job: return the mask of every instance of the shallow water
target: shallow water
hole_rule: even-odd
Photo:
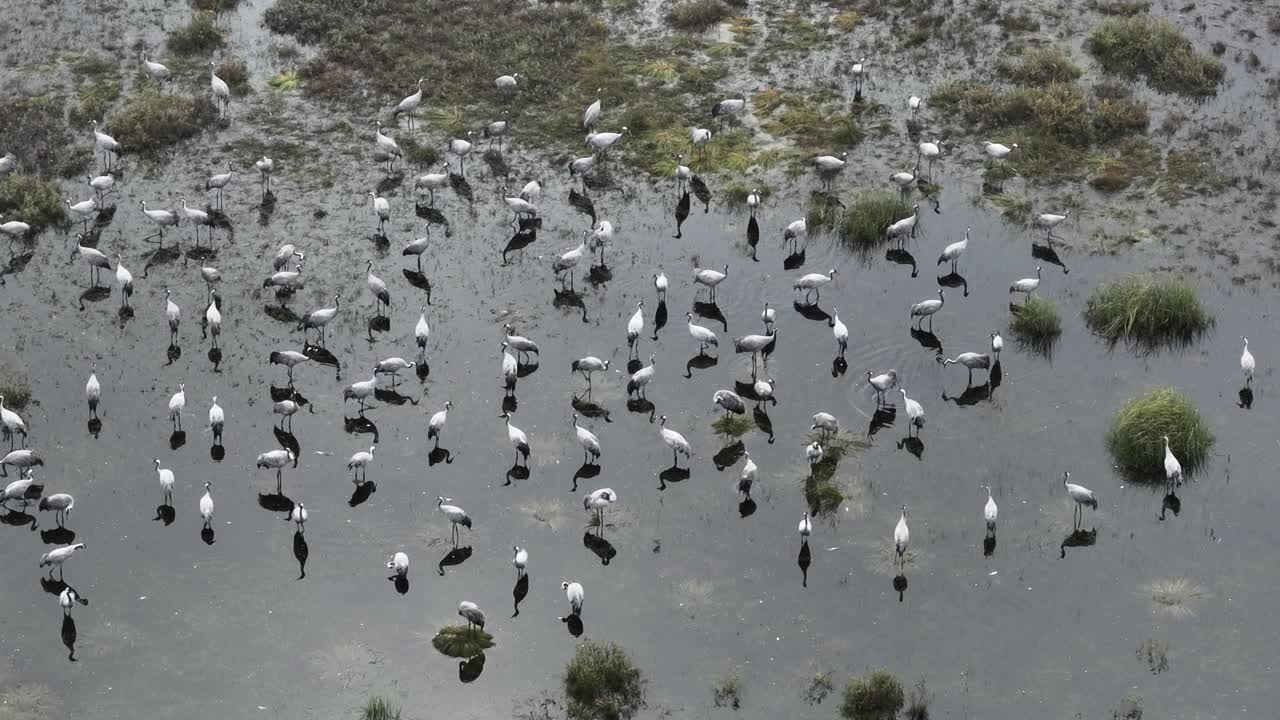
[[[1140,691],[1151,717],[1231,716],[1265,708],[1277,633],[1265,619],[1280,571],[1257,560],[1280,540],[1269,516],[1274,423],[1265,321],[1278,307],[1257,281],[1238,283],[1258,263],[1243,242],[1244,262],[1150,243],[1117,255],[1091,253],[1090,230],[1112,226],[1101,211],[1062,228],[1061,267],[1032,256],[1042,237],[974,204],[981,179],[959,159],[939,166],[940,212],[922,212],[922,236],[908,246],[918,270],[813,236],[799,268],[785,269],[781,229],[803,213],[809,177],[773,197],[759,215],[760,244],[747,245],[748,216],[722,202],[723,179],[709,178],[710,206],[694,201],[677,241],[674,187],[629,179],[588,193],[597,215],[618,229],[606,256],[610,279],[594,284],[580,267],[569,297],[550,273],[552,257],[574,246],[591,219],[568,202],[571,182],[532,153],[508,153],[512,187],[546,176],[541,228],[530,245],[503,254],[513,235],[495,176],[477,157],[466,168],[474,203],[446,190],[436,203],[452,234],[435,227],[423,268],[430,292],[411,283],[400,247],[424,231],[412,208],[411,175],[386,185],[361,127],[350,137],[303,134],[329,122],[290,100],[273,138],[307,143],[308,160],[278,170],[273,203],[264,203],[248,164],[225,197],[229,228],[215,234],[224,323],[217,363],[199,329],[204,293],[197,259],[152,257],[138,203],[202,197],[203,178],[257,131],[237,105],[232,122],[157,168],[126,160],[115,214],[98,247],[123,254],[136,279],[133,317],[120,316],[118,289],[81,301],[88,274],[70,255],[75,238],[48,231],[4,278],[6,355],[29,369],[36,401],[22,413],[47,464],[39,474],[48,492],[73,491],[78,503],[68,525],[88,548],[66,564],[66,578],[90,603],[75,610],[75,663],[69,663],[54,584],[40,583],[36,560],[58,538],[48,513],[0,527],[12,579],[0,593],[5,686],[42,683],[75,715],[331,717],[351,712],[371,691],[389,693],[416,716],[429,706],[462,708],[464,716],[503,716],[556,685],[572,649],[561,579],[585,585],[584,637],[621,641],[651,680],[648,715],[711,715],[711,681],[735,672],[744,680],[744,713],[755,718],[836,710],[795,708],[814,672],[831,672],[836,684],[873,666],[929,683],[935,717],[1028,717],[1055,707],[1081,717],[1103,717],[1127,692]],[[1219,439],[1206,472],[1179,493],[1180,513],[1162,512],[1162,491],[1118,480],[1101,443],[1108,417],[1125,399],[1155,384],[1175,385],[1191,395]],[[1190,349],[1141,355],[1093,339],[1079,315],[1089,291],[1103,278],[1156,266],[1191,270],[1218,325]],[[875,430],[868,449],[843,461],[836,473],[849,499],[834,515],[816,520],[807,577],[797,565],[807,429],[816,410],[832,412],[855,435],[869,432],[876,401],[861,379],[892,366],[929,415],[919,445],[906,442],[903,420]],[[750,361],[732,354],[730,338],[759,331],[763,299],[778,308],[781,342],[767,361],[779,403],[766,409],[775,437],[752,430],[742,440],[760,469],[754,513],[742,518],[734,487],[740,465],[718,470],[712,392],[750,378]],[[1008,326],[1009,281],[1035,273],[1063,316],[1063,335],[1048,357],[1019,349],[1008,331],[999,387],[970,405],[962,369],[938,365],[937,355],[986,350],[989,332]],[[278,446],[271,389],[287,386],[285,368],[266,364],[270,350],[303,348],[293,315],[328,305],[337,291],[344,303],[326,338],[339,369],[311,363],[296,370],[296,388],[308,403],[292,420],[299,465],[284,472],[284,502],[255,455]],[[499,344],[506,321],[542,345],[537,367],[518,380],[513,421],[531,437],[528,478],[518,477],[503,426]],[[429,639],[466,598],[486,609],[496,642],[479,677],[461,684],[459,664],[432,650]],[[428,375],[405,375],[361,417],[341,391],[386,356],[412,357],[417,307],[429,301]],[[568,366],[584,354],[613,359],[590,396],[608,414],[585,421],[604,446],[599,476],[584,477],[570,419],[585,383]],[[960,265],[967,288],[952,288],[928,338],[909,332],[907,307],[936,293],[935,257],[969,225],[974,238]],[[718,362],[708,367],[683,323],[696,298],[691,269],[727,265],[731,274],[717,292]],[[650,409],[627,407],[625,325],[640,298],[647,325],[637,355],[658,357]],[[791,306],[795,276],[839,269],[817,305],[849,325],[848,370],[833,377],[834,342],[820,313]],[[306,288],[280,306],[262,285],[276,247],[287,240],[306,250]],[[1096,545],[1062,547],[1072,528],[1061,471],[1100,494],[1100,510],[1084,514]],[[1145,584],[1185,576],[1204,589],[1188,616],[1155,610]],[[885,556],[901,504],[909,505],[913,554],[901,596]],[[581,494],[608,485],[621,495],[600,541],[587,534]],[[654,416],[665,414],[694,447],[688,478],[673,474]],[[1249,334],[1260,365],[1251,408],[1238,407],[1238,335]],[[377,441],[372,494],[355,498],[344,459]],[[389,328],[370,323],[375,302],[363,283],[367,258],[392,290]],[[452,497],[475,521],[455,554],[435,496]],[[445,462],[430,463],[425,420],[451,399]],[[177,475],[173,524],[158,520],[154,456]],[[90,436],[81,388],[95,359],[103,388],[100,433]],[[982,483],[992,484],[1001,514],[995,554],[983,557]],[[213,461],[204,417],[212,394],[227,412],[226,457]],[[531,550],[529,593],[512,616],[513,544]],[[185,443],[173,449],[165,402],[186,383]],[[395,213],[381,245],[364,192],[381,186]],[[169,357],[163,287],[184,310],[177,357]],[[666,324],[654,335],[653,271],[671,277]],[[412,558],[407,594],[387,582],[386,559],[401,548]],[[201,537],[197,501],[208,480],[216,503],[213,544]],[[874,161],[839,180],[843,187],[875,185],[889,166]],[[305,564],[285,508],[306,502]],[[1147,640],[1168,643],[1167,667],[1156,673],[1139,649]],[[256,4],[237,11],[235,43],[250,35]],[[339,168],[332,183],[313,169],[326,161]],[[1175,212],[1194,228],[1195,200]],[[189,228],[166,236],[190,250]]]

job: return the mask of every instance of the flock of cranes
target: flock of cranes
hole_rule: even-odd
[[[114,268],[108,256],[90,244],[89,223],[118,187],[110,165],[124,148],[93,121],[93,142],[104,158],[105,173],[87,178],[94,197],[66,204],[71,216],[83,224],[75,248],[96,288],[102,269],[114,271],[122,308],[129,307],[138,282],[116,254]],[[0,462],[0,476],[13,466],[20,476],[3,489],[0,504],[28,503],[37,498],[39,511],[52,511],[60,527],[73,512],[76,502],[70,493],[45,494],[33,475],[45,460],[28,447],[27,423],[0,398],[0,419],[12,446]],[[184,196],[179,209],[152,208],[139,199],[142,217],[155,228],[149,240],[185,223],[195,228],[198,247],[202,225],[212,246],[213,214],[222,212],[224,193],[235,182],[235,164],[227,163],[227,172],[209,176],[203,184],[217,202],[204,210],[190,206]],[[285,365],[291,390],[296,367],[314,361],[317,349],[324,349],[327,329],[343,312],[344,288],[333,294],[333,305],[302,314],[295,330],[301,331],[304,350],[272,350],[267,363]],[[425,304],[412,333],[418,358],[387,357],[375,363],[369,379],[352,382],[343,389],[343,402],[356,401],[362,416],[385,375],[395,384],[400,374],[424,361],[431,334]],[[732,338],[734,353],[751,354],[751,383],[757,404],[775,403],[773,378],[759,376],[759,368],[777,348],[778,314],[766,301],[760,317],[766,332]],[[646,324],[644,299],[639,299],[624,328],[629,355],[640,366],[628,376],[628,395],[642,399],[656,377],[656,352],[642,365],[639,346]],[[908,393],[897,370],[866,371],[866,384],[875,392],[877,408],[888,404],[891,390],[900,392],[910,435],[926,428],[926,408]],[[306,284],[305,253],[290,242],[271,258],[272,273],[261,285],[274,290],[282,302]],[[588,174],[629,131],[603,132],[596,129],[604,114],[599,96],[581,116],[592,155],[571,161],[571,175]],[[515,395],[522,362],[540,354],[539,344],[505,325],[499,371],[507,396]],[[590,251],[602,254],[616,232],[607,219],[582,232],[581,244],[552,258],[552,276],[570,275]],[[203,325],[216,349],[224,324],[218,288],[225,280],[220,270],[205,264],[199,271],[205,285]],[[737,280],[728,263],[716,268],[694,267],[688,284],[714,304],[719,287]],[[803,274],[792,282],[798,305],[817,303],[822,290],[838,280],[838,269]],[[501,193],[516,222],[537,215],[543,181],[533,179],[517,194]],[[999,365],[1003,339],[992,332],[989,353],[965,352],[939,362],[965,366],[972,384],[973,372]],[[840,431],[837,417],[818,411],[810,428],[822,434],[803,449],[811,469],[827,457],[824,439]],[[275,472],[277,494],[283,495],[284,469],[297,466],[299,458],[291,448],[272,448],[256,456],[256,468]],[[606,444],[574,414],[570,422],[585,465],[599,465]],[[671,452],[673,468],[692,459],[691,442],[659,416],[656,438]],[[942,153],[939,141],[919,143],[914,172],[897,172],[889,178],[907,196],[924,161],[931,167]],[[447,521],[455,547],[463,530],[472,531],[473,517],[447,497],[438,496],[435,510]],[[583,508],[603,530],[606,512],[620,501],[617,492],[605,486],[582,496]],[[394,293],[367,260],[365,283],[379,316],[393,311]],[[532,442],[506,410],[501,415],[517,466],[528,468]],[[1074,505],[1077,528],[1085,508],[1098,509],[1098,496],[1063,473],[1063,488]],[[376,443],[351,455],[346,465],[356,486],[366,484],[378,450]],[[909,322],[932,325],[947,300],[941,287],[936,297],[909,306]],[[891,536],[898,566],[905,569],[910,540],[907,508],[904,504]],[[570,372],[582,374],[590,394],[594,375],[610,371],[611,360],[588,355],[572,361]],[[749,452],[744,452],[735,490],[748,499],[762,472]],[[919,205],[910,215],[888,226],[885,238],[901,245],[918,233]],[[73,543],[41,554],[38,567],[58,572],[86,543]],[[717,334],[687,313],[688,331],[700,354],[721,344]],[[183,312],[166,286],[163,313],[172,346],[178,344]],[[943,248],[936,263],[955,272],[971,243],[969,228],[962,239]],[[827,185],[848,163],[847,153],[817,156],[812,162]],[[414,189],[427,191],[434,206],[436,191],[447,187],[452,169],[446,163],[443,173],[428,173],[414,179]],[[744,414],[748,402],[735,391],[723,389],[714,392],[711,404],[729,414]],[[166,408],[173,431],[181,431],[186,407],[185,383],[179,383]],[[426,423],[426,438],[438,447],[454,403],[447,401]],[[404,153],[379,122],[373,145],[387,158],[389,171]],[[411,132],[423,94],[421,77],[416,91],[397,104],[391,117],[405,116]],[[94,418],[104,393],[95,362],[85,386],[85,400]],[[165,504],[172,504],[178,478],[155,457],[154,464]],[[212,532],[215,508],[210,481],[196,504],[205,532]],[[838,358],[845,357],[850,332],[835,310],[829,323]],[[214,394],[207,421],[215,443],[221,445],[227,419]],[[718,101],[710,113],[721,122],[746,110],[745,99],[738,97]],[[474,145],[470,133],[450,139],[448,148],[462,171]],[[210,88],[224,117],[233,98],[210,62]],[[996,533],[998,509],[989,485],[982,485],[988,496],[980,511],[989,537]],[[300,408],[295,398],[287,396],[271,405],[283,431]],[[367,194],[381,233],[393,213],[390,202],[372,191]],[[475,602],[462,601],[457,612],[471,628],[485,628],[485,614]],[[572,617],[582,613],[584,590],[579,581],[562,582]],[[690,150],[702,158],[714,139],[711,129],[690,128]],[[142,52],[141,60],[148,76],[162,85],[171,82],[171,71]],[[407,552],[397,551],[385,564],[397,581],[407,578],[410,562]],[[255,162],[262,193],[270,193],[275,163],[266,156]],[[1165,437],[1164,467],[1170,483],[1181,483],[1182,470]],[[1030,297],[1041,285],[1040,267],[1034,277],[1015,280],[1008,291]],[[664,303],[675,282],[661,270],[651,275],[658,303]],[[1019,147],[987,142],[982,145],[991,161],[1004,163]],[[288,508],[285,519],[303,533],[310,513],[299,501]],[[783,241],[793,244],[807,239],[806,222],[800,218],[783,229]],[[1039,214],[1034,223],[1049,233],[1068,218],[1069,212]],[[529,549],[514,545],[512,563],[521,578],[531,562]],[[519,73],[498,77],[494,85],[504,95],[519,91]],[[31,229],[19,220],[9,220],[0,229],[9,238],[25,238]],[[69,586],[58,597],[64,612],[86,602]],[[498,120],[484,128],[483,136],[499,140],[509,132],[508,120]],[[403,254],[418,258],[431,250],[427,237],[409,242]],[[1244,337],[1240,366],[1250,382],[1256,365]],[[806,511],[797,529],[804,543],[815,530]],[[12,154],[0,158],[0,175],[13,171],[19,161]],[[753,220],[761,205],[761,194],[754,190],[746,199]],[[693,179],[693,171],[681,163],[675,172],[678,184]],[[908,103],[913,114],[925,103],[914,95]],[[860,94],[865,70],[860,62],[855,70]],[[20,435],[23,448],[13,447]]]

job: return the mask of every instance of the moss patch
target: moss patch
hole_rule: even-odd
[[[1193,96],[1214,95],[1224,76],[1224,66],[1219,59],[1197,53],[1192,44],[1172,22],[1145,14],[1109,18],[1094,28],[1086,47],[1106,72],[1132,78],[1145,77],[1152,87],[1162,92]]]
[[[154,153],[168,146],[199,134],[201,130],[216,120],[218,112],[212,101],[204,94],[189,96],[162,92],[153,87],[145,86],[129,94],[111,119],[112,134],[123,146],[126,152]]]
[[[1163,344],[1187,344],[1212,326],[1213,318],[1200,302],[1194,286],[1184,278],[1175,276],[1140,274],[1104,282],[1090,295],[1083,316],[1092,331],[1112,342],[1122,340],[1150,348]]]
[[[1125,476],[1138,480],[1165,481],[1163,436],[1169,436],[1171,450],[1180,462],[1185,476],[1193,476],[1207,460],[1215,438],[1189,399],[1172,388],[1166,387],[1154,389],[1127,402],[1113,416],[1106,438],[1107,448]]]
[[[224,44],[225,39],[214,23],[214,17],[212,13],[204,12],[196,12],[188,24],[177,27],[170,34],[168,38],[168,49],[176,55],[206,55],[219,48]]]
[[[635,715],[643,705],[647,681],[623,648],[616,643],[587,640],[579,644],[566,667],[563,682],[567,715],[574,720],[627,720]]]
[[[449,625],[440,629],[432,639],[432,644],[435,649],[444,655],[455,658],[472,658],[495,645],[493,636],[481,628],[464,625]]]

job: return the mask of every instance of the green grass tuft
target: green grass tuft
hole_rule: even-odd
[[[819,704],[828,697],[835,688],[828,674],[820,672],[815,674],[802,694],[802,700],[809,705],[814,705]]]
[[[727,676],[716,680],[712,687],[713,693],[713,703],[715,707],[721,707],[739,710],[741,706],[742,682],[735,672]]]
[[[1194,286],[1184,278],[1170,275],[1136,274],[1105,282],[1094,290],[1087,303],[1084,313],[1085,320],[1092,331],[1114,343],[1121,340],[1150,348],[1165,344],[1186,344],[1212,326],[1213,318],[1200,302]]]
[[[1045,352],[1051,347],[1061,333],[1061,324],[1058,312],[1052,301],[1038,295],[1033,295],[1027,302],[1014,306],[1013,315],[1010,328],[1016,339],[1035,350]]]
[[[206,94],[187,96],[163,92],[149,85],[131,92],[112,116],[110,125],[111,133],[122,145],[125,152],[155,153],[171,145],[194,136],[217,119],[217,109]]]
[[[755,425],[754,420],[746,415],[737,415],[729,413],[721,413],[711,424],[712,429],[718,434],[728,437],[740,437],[750,431]]]
[[[909,694],[906,715],[906,720],[929,720],[929,705],[932,700],[932,694],[928,691],[925,679],[922,676],[912,688]]]
[[[212,13],[204,12],[196,12],[189,23],[174,29],[170,34],[168,40],[168,49],[176,55],[188,56],[193,55],[206,55],[219,48],[224,44],[225,39],[214,23],[214,17]]]
[[[240,3],[240,0],[191,0],[191,4],[194,10],[207,13],[217,13],[228,12],[236,9]]]
[[[566,667],[563,686],[567,703],[566,710],[568,717],[574,720],[629,720],[643,707],[647,681],[623,648],[616,643],[587,640],[580,643]]]
[[[0,393],[4,398],[4,405],[7,410],[22,411],[31,400],[31,387],[26,373],[14,366],[6,362],[0,362]]]
[[[718,24],[728,18],[731,13],[730,8],[720,0],[685,0],[673,6],[666,16],[666,20],[669,25],[680,30],[695,32],[702,32]]]
[[[882,670],[876,670],[863,677],[854,677],[849,680],[845,690],[844,701],[840,711],[845,720],[894,720],[905,703],[904,692],[901,682],[892,674]]]
[[[1153,88],[1161,92],[1192,96],[1214,95],[1224,76],[1224,67],[1221,61],[1210,56],[1198,54],[1191,43],[1174,24],[1165,19],[1142,14],[1125,17],[1111,17],[1095,27],[1087,43],[1087,48],[1106,72],[1132,78],[1145,77]]]
[[[1180,462],[1185,476],[1192,477],[1207,461],[1214,437],[1189,399],[1171,387],[1155,388],[1127,402],[1113,416],[1106,438],[1107,447],[1120,470],[1127,477],[1139,480],[1162,481],[1166,478],[1163,463],[1164,453],[1162,436],[1169,436],[1171,450]]]
[[[1081,76],[1082,70],[1072,62],[1068,54],[1061,49],[1049,47],[1047,48],[1026,48],[1016,56],[1002,59],[997,66],[1000,74],[1015,83],[1030,85],[1042,85],[1052,82],[1066,83],[1073,82]]]
[[[296,70],[285,70],[274,76],[268,80],[268,85],[273,89],[279,92],[289,92],[298,89],[300,82],[299,72]]]
[[[24,222],[31,226],[30,234],[33,235],[50,226],[62,225],[66,220],[65,206],[57,183],[29,175],[15,173],[0,182],[0,213],[6,217],[0,222],[17,221]]]
[[[446,626],[440,629],[432,639],[432,644],[435,649],[446,656],[465,659],[477,656],[495,645],[492,634],[480,628],[459,624]]]
[[[369,698],[361,709],[361,720],[401,720],[401,710],[399,706],[392,705],[390,700],[382,696],[374,695]]]
[[[898,193],[890,191],[871,191],[863,194],[848,204],[839,217],[837,231],[844,242],[858,246],[867,246],[875,244],[885,239],[885,233],[889,225],[911,215],[912,209],[905,204]]]

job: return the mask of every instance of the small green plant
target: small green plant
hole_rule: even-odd
[[[890,225],[911,215],[913,210],[904,203],[898,193],[890,191],[874,191],[863,194],[850,203],[839,218],[838,232],[843,241],[858,246],[867,246],[875,244],[885,239],[885,232]]]
[[[217,118],[217,110],[207,95],[186,96],[163,92],[151,86],[144,86],[128,95],[111,119],[112,134],[123,146],[126,152],[152,153],[196,135]]]
[[[31,398],[31,389],[27,375],[21,370],[6,362],[0,362],[0,393],[4,398],[5,409],[20,411],[26,407]]]
[[[223,45],[225,39],[214,23],[214,17],[211,13],[203,12],[196,12],[189,23],[174,29],[170,34],[168,40],[168,47],[170,51],[178,55],[202,55],[210,53]]]
[[[814,705],[819,704],[825,700],[835,688],[828,674],[819,672],[815,674],[802,694],[803,701],[810,705]]]
[[[1128,477],[1139,480],[1165,481],[1163,436],[1169,436],[1171,450],[1180,462],[1185,476],[1192,477],[1207,461],[1214,437],[1189,399],[1172,388],[1164,387],[1151,390],[1128,401],[1113,416],[1106,438],[1107,447],[1120,470]]]
[[[399,706],[393,705],[389,699],[379,695],[374,695],[367,699],[361,710],[362,720],[401,720],[401,710]]]
[[[852,32],[861,22],[861,17],[859,13],[853,10],[849,10],[838,13],[831,18],[831,25],[841,32],[846,33]]]
[[[750,431],[754,426],[754,422],[751,417],[744,415],[737,415],[729,413],[719,415],[711,424],[713,430],[718,434],[729,437],[740,437]]]
[[[433,647],[444,655],[455,658],[469,658],[477,656],[495,645],[493,636],[481,628],[464,625],[449,625],[440,629],[432,640]]]
[[[52,181],[43,180],[34,176],[14,173],[0,183],[0,213],[6,217],[0,222],[19,221],[27,223],[31,228],[31,233],[35,234],[48,227],[63,224],[66,220],[66,214],[58,184]]]
[[[574,720],[629,720],[644,706],[646,680],[624,649],[616,643],[587,640],[579,644],[567,665],[563,682],[567,714]]]
[[[715,707],[731,708],[738,711],[741,706],[742,683],[739,677],[735,672],[727,676],[716,680],[712,687],[713,693],[713,703]]]
[[[1194,96],[1214,95],[1224,76],[1224,67],[1221,61],[1210,56],[1198,54],[1191,43],[1171,21],[1144,14],[1137,14],[1125,17],[1110,17],[1095,27],[1087,43],[1087,48],[1106,72],[1132,78],[1146,77],[1151,86],[1160,92]]]
[[[1061,333],[1061,323],[1059,314],[1053,302],[1039,295],[1032,295],[1025,303],[1014,305],[1010,328],[1015,338],[1032,348],[1042,352],[1049,349]]]
[[[666,17],[667,23],[676,29],[694,32],[702,32],[720,23],[731,15],[731,10],[722,0],[685,0],[673,6]]]
[[[865,676],[851,678],[846,686],[841,715],[848,720],[893,720],[905,702],[902,684],[893,674],[883,670],[875,670]]]
[[[1112,720],[1143,720],[1142,696],[1137,693],[1129,693],[1120,702],[1117,707],[1112,710]]]
[[[998,65],[998,70],[1003,76],[1016,83],[1031,85],[1042,85],[1051,82],[1073,82],[1081,76],[1082,70],[1072,62],[1068,54],[1062,50],[1054,47],[1027,48],[1014,57],[1002,59]]]
[[[1213,318],[1200,302],[1194,286],[1185,278],[1169,275],[1138,274],[1108,281],[1096,288],[1087,302],[1083,316],[1092,331],[1113,343],[1122,340],[1150,348],[1165,344],[1188,343],[1213,325]]]
[[[279,92],[288,92],[296,90],[299,86],[300,82],[299,74],[297,70],[286,70],[279,73],[268,80],[268,85],[273,89]]]

